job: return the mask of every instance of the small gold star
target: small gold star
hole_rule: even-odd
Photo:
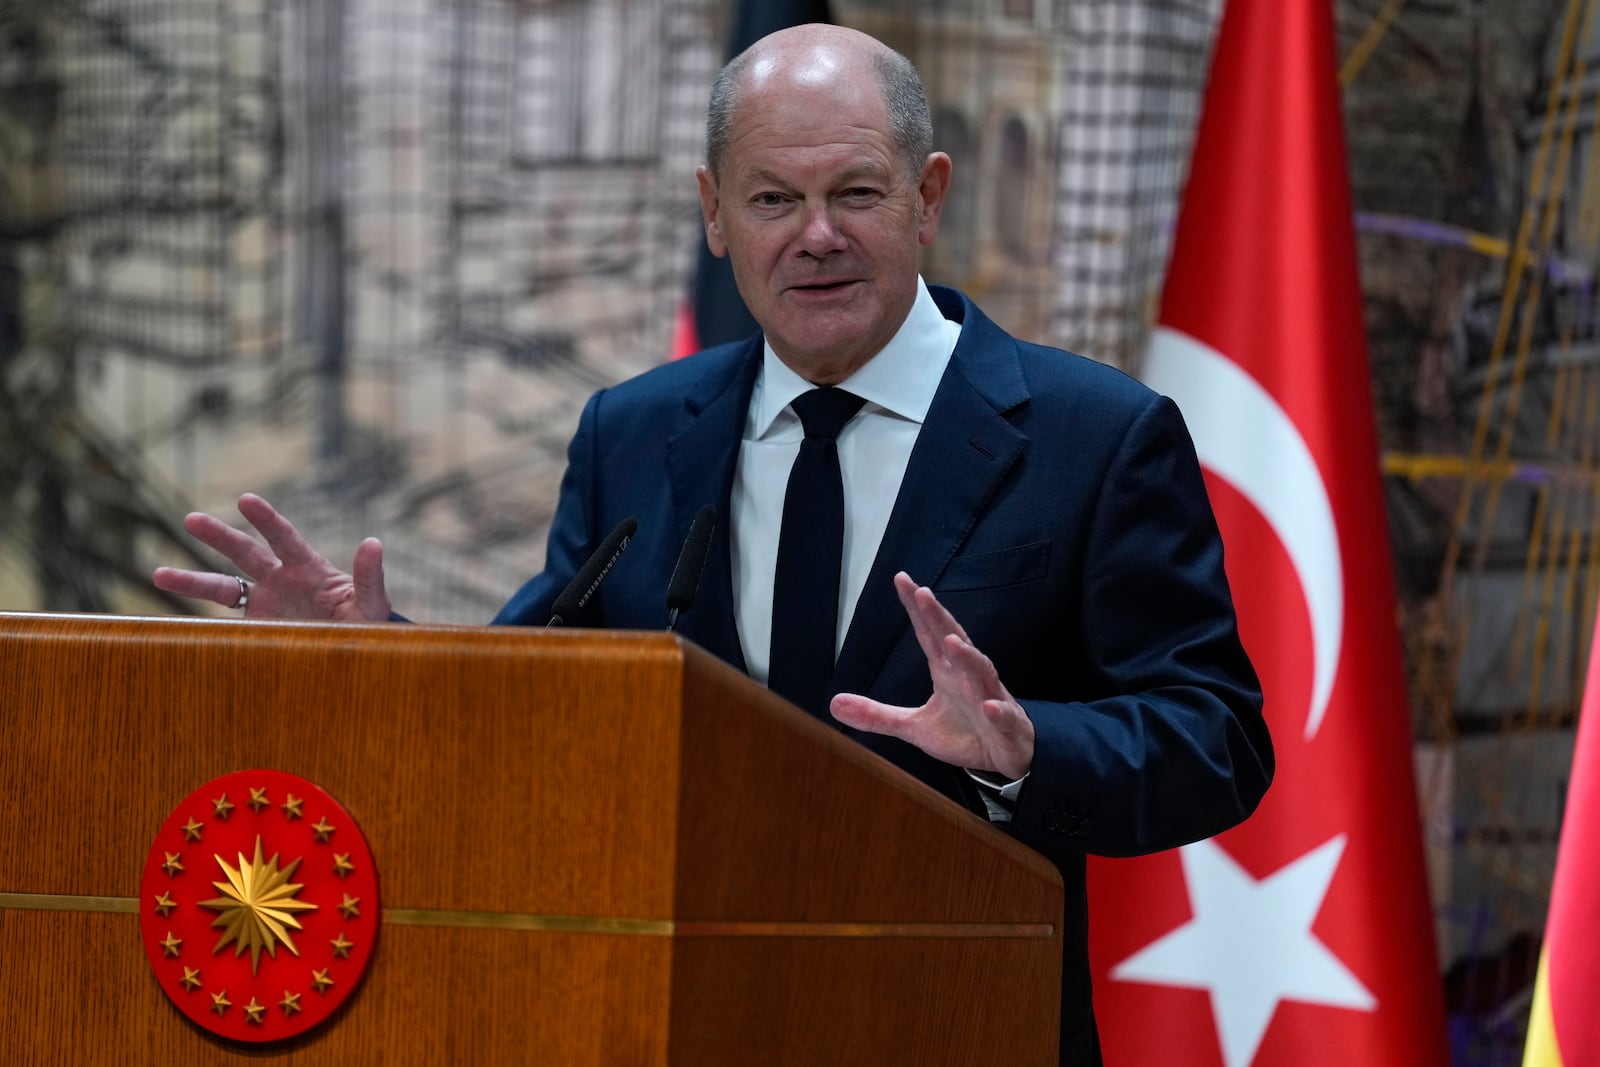
[[[165,853],[166,859],[162,866],[169,876],[173,876],[184,869],[180,853],[169,853]]]
[[[163,917],[167,917],[173,909],[177,906],[177,902],[171,898],[169,893],[164,892],[155,898],[155,909],[158,914]]]
[[[192,992],[201,985],[200,974],[200,970],[186,967],[183,968],[184,974],[180,981],[187,991]]]
[[[200,841],[201,837],[203,824],[191,817],[182,827],[185,833],[185,838],[186,842]]]
[[[350,861],[350,853],[343,854],[335,854],[334,859],[333,873],[340,878],[344,878],[355,870],[354,866]]]
[[[327,968],[312,971],[312,983],[315,991],[319,994],[325,994],[326,990],[334,984],[333,980],[328,977],[327,972]]]
[[[336,958],[343,959],[349,959],[349,950],[354,947],[354,943],[346,940],[342,930],[337,938],[330,941],[332,947]]]
[[[219,992],[211,994],[213,1003],[211,1010],[215,1012],[220,1016],[224,1015],[227,1009],[231,1007],[231,1003],[226,997],[226,989]]]
[[[253,995],[250,1001],[243,1009],[247,1016],[249,1022],[261,1026],[266,1008],[258,1002]]]
[[[247,803],[257,815],[265,807],[270,806],[270,800],[266,797],[266,788],[249,788],[250,799]]]
[[[226,792],[222,796],[213,801],[214,809],[214,816],[224,821],[228,819],[229,815],[236,805],[228,801]]]
[[[352,897],[347,894],[342,894],[343,900],[339,906],[339,910],[347,919],[359,916],[359,897]]]
[[[297,992],[291,992],[285,989],[284,994],[284,999],[278,1003],[286,1016],[291,1016],[296,1013],[302,1011],[299,1003],[301,994]]]
[[[165,939],[160,942],[164,950],[164,958],[169,957],[175,958],[179,956],[182,943],[182,939],[176,938],[169,929]]]
[[[291,820],[295,818],[303,817],[303,813],[301,809],[303,802],[303,798],[297,798],[292,793],[288,795],[286,802],[282,806],[284,812],[287,819]]]
[[[329,824],[325,817],[319,817],[318,822],[311,827],[315,833],[315,838],[318,843],[327,843],[335,828],[332,824]]]

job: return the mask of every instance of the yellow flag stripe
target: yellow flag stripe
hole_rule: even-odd
[[[1547,958],[1545,953],[1541,953],[1522,1067],[1565,1067],[1557,1042],[1549,996]]]

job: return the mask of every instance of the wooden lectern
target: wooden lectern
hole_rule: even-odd
[[[1054,1064],[1057,1044],[1063,888],[1048,862],[699,650],[667,634],[0,614],[0,1049],[8,1063],[296,1063],[640,1065]],[[370,967],[352,998],[319,1028],[275,1045],[235,1045],[198,1028],[166,1000],[139,935],[139,877],[157,830],[182,798],[221,774],[262,767],[299,774],[333,795],[361,826],[378,866],[384,915]]]

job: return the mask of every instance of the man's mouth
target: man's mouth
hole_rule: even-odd
[[[796,290],[807,292],[826,292],[838,290],[856,283],[854,278],[845,280],[813,283],[793,286]]]

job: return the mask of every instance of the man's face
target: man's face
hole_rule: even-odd
[[[837,383],[877,353],[896,333],[915,299],[920,248],[934,240],[950,166],[948,157],[935,153],[920,173],[912,173],[893,143],[886,108],[871,70],[852,78],[831,70],[826,77],[763,76],[762,63],[754,64],[739,102],[719,181],[702,168],[697,175],[709,246],[715,254],[730,257],[739,291],[779,357],[800,375],[819,384]]]

